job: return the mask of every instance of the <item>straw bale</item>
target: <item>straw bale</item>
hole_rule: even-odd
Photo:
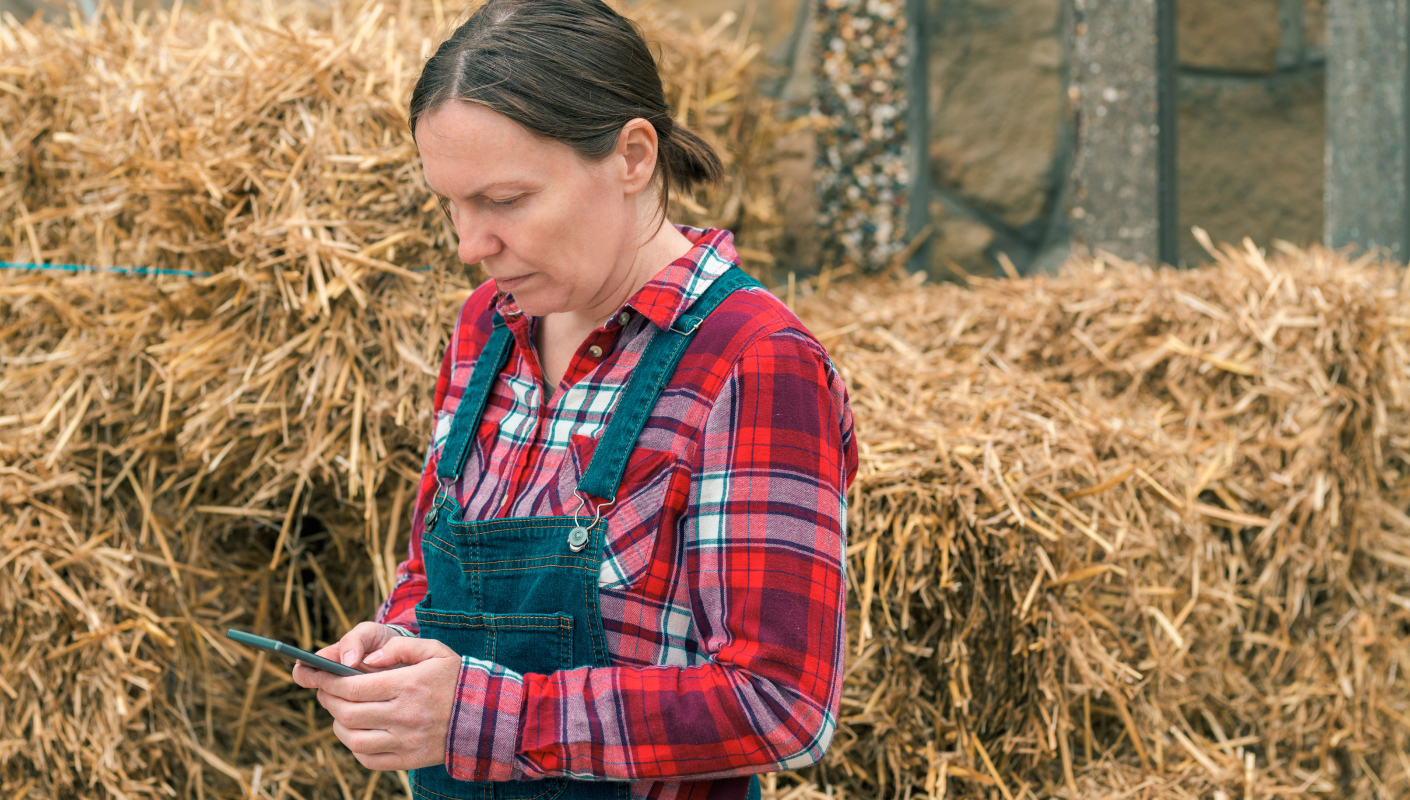
[[[0,260],[209,272],[202,278],[0,272],[0,795],[7,797],[386,797],[401,791],[405,776],[372,776],[348,757],[308,693],[290,685],[286,670],[223,639],[224,628],[236,625],[314,646],[333,640],[351,623],[371,616],[405,547],[409,489],[419,473],[439,355],[453,314],[480,276],[455,262],[454,237],[422,182],[403,110],[422,59],[452,22],[443,3],[264,3],[156,13],[105,6],[95,21],[75,16],[71,26],[0,20]],[[649,11],[638,17],[649,39],[658,42],[677,116],[719,146],[728,164],[722,188],[676,201],[675,219],[735,227],[754,268],[767,268],[778,225],[774,169],[780,125],[755,89],[758,47],[728,17],[704,30]]]
[[[1192,272],[1154,271],[1106,257],[1072,265],[1063,276],[935,288],[908,284],[839,288],[799,301],[850,384],[862,440],[862,465],[850,506],[851,661],[837,740],[813,782],[844,785],[856,796],[944,795],[1023,797],[1260,797],[1311,793],[1350,797],[1405,796],[1410,699],[1401,665],[1410,644],[1410,428],[1406,392],[1409,313],[1402,270],[1317,250],[1264,253],[1247,242],[1214,251],[1216,265]]]
[[[361,308],[369,280],[427,266],[456,268],[452,233],[420,179],[419,159],[405,121],[406,101],[424,59],[454,24],[442,3],[340,1],[329,3],[227,3],[199,13],[176,5],[171,15],[105,6],[95,21],[75,16],[72,27],[19,23],[8,15],[0,24],[0,104],[7,121],[0,135],[0,244],[17,261],[276,274],[279,291],[309,317],[329,315],[332,303],[348,292]],[[677,198],[671,214],[679,222],[730,227],[753,267],[772,265],[770,251],[781,232],[778,138],[788,131],[756,88],[760,48],[728,13],[707,30],[647,9],[636,17],[661,59],[668,98],[676,117],[716,145],[726,164],[726,180],[712,191]]]

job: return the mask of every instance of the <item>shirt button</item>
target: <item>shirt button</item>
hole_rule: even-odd
[[[603,354],[603,351],[601,347],[596,345],[591,345],[588,350],[588,354],[593,358],[601,358]]]
[[[621,325],[625,326],[629,322],[631,318],[631,314],[628,312],[621,312],[617,318],[617,322]]]

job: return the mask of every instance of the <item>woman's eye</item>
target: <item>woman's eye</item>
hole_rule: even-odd
[[[520,198],[516,197],[505,200],[497,200],[491,199],[490,201],[493,205],[505,207],[511,206]]]

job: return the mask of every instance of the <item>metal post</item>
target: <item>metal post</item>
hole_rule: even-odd
[[[1399,262],[1406,262],[1410,229],[1410,171],[1407,167],[1407,110],[1410,106],[1410,60],[1407,56],[1407,0],[1331,0],[1328,5],[1327,60],[1327,167],[1325,197],[1325,241],[1329,247],[1386,248]]]
[[[1158,210],[1159,242],[1158,258],[1161,263],[1175,265],[1179,264],[1178,247],[1179,222],[1178,211],[1177,131],[1178,64],[1176,0],[1156,0],[1157,21],[1157,117],[1159,206]]]
[[[929,35],[926,16],[928,0],[907,0],[907,31],[909,42],[909,85],[906,92],[909,103],[908,138],[911,165],[909,171],[910,184],[907,223],[907,242],[916,242],[918,237],[925,236],[907,262],[907,269],[912,272],[928,271],[931,263],[931,231],[927,229],[930,224],[930,192],[931,186],[928,159],[930,125],[929,110]]]
[[[1072,212],[1074,239],[1080,244],[1131,260],[1176,262],[1175,83],[1174,0],[1073,0],[1076,19],[1072,79],[1078,102],[1077,123],[1078,132]]]
[[[1276,56],[1276,66],[1281,71],[1293,70],[1303,67],[1306,57],[1306,15],[1305,0],[1279,0],[1279,28],[1281,36],[1280,43]]]

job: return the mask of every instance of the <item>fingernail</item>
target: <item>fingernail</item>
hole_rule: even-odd
[[[357,663],[357,657],[354,651],[346,651],[342,657],[342,661],[345,666],[352,666]]]
[[[377,650],[367,655],[364,660],[367,663],[371,663],[380,661],[382,657],[382,650]]]

